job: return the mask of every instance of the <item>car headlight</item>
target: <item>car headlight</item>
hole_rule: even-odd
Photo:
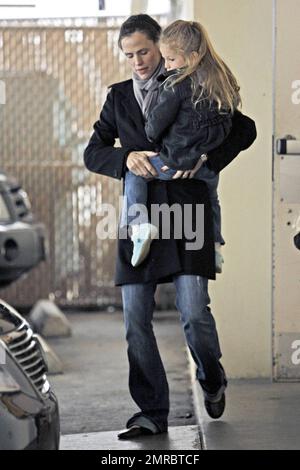
[[[10,219],[10,214],[9,214],[7,206],[2,195],[0,193],[0,221],[4,222],[8,222]]]

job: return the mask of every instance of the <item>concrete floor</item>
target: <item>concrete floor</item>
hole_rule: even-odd
[[[103,313],[74,313],[66,315],[72,326],[73,334],[71,338],[47,339],[50,345],[64,363],[64,375],[50,376],[50,381],[59,400],[61,419],[61,431],[64,437],[61,445],[71,447],[100,445],[119,446],[123,449],[131,445],[126,441],[125,443],[117,440],[115,431],[125,428],[126,422],[138,410],[129,393],[128,386],[128,370],[127,347],[124,335],[123,317],[121,312]],[[173,448],[184,445],[189,449],[194,448],[194,441],[199,442],[199,435],[193,407],[191,384],[185,343],[177,312],[155,312],[154,328],[169,382],[171,408],[169,418],[170,432],[157,442],[152,437],[151,444],[161,450],[161,445]],[[180,437],[180,426],[186,438]],[[149,448],[146,437],[145,448]],[[183,427],[188,425],[189,432]]]
[[[194,382],[195,405],[200,427],[201,441],[204,449],[213,450],[300,450],[300,409],[299,405],[300,389],[300,383],[272,383],[268,380],[258,379],[254,380],[229,380],[229,385],[226,394],[226,410],[221,419],[214,421],[209,418],[204,407],[202,394],[197,382]]]
[[[300,449],[300,408],[299,404],[300,390],[300,383],[272,383],[267,380],[230,380],[226,395],[226,410],[221,419],[214,421],[208,417],[204,408],[201,390],[195,378],[195,369],[187,352],[182,332],[176,312],[159,312],[155,314],[154,328],[169,382],[171,407],[168,433],[157,436],[142,437],[129,441],[118,441],[117,431],[123,429],[127,420],[137,409],[128,392],[128,367],[122,313],[109,313],[68,314],[68,318],[72,324],[73,336],[68,339],[53,339],[48,341],[63,361],[65,369],[64,375],[50,377],[60,403],[62,436],[60,449],[135,450],[226,450],[230,449],[235,450],[291,450]]]
[[[138,437],[129,441],[119,440],[115,431],[95,433],[81,434],[62,436],[61,441],[60,450],[173,450],[201,450],[200,436],[198,426],[181,426],[177,427],[170,427],[168,432],[157,436]]]

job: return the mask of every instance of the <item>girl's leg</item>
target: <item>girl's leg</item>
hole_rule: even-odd
[[[162,172],[161,169],[164,165],[165,167],[165,163],[161,160],[160,155],[155,156],[150,158],[150,162],[152,165],[156,170],[158,174],[155,178],[156,179],[163,180],[167,181],[172,179],[172,178],[176,172],[176,170],[170,169],[166,170],[168,171]]]
[[[147,180],[128,171],[125,176],[125,189],[124,193],[125,197],[124,205],[122,215],[122,220],[121,225],[131,226],[131,239],[133,243],[133,251],[131,261],[131,263],[134,267],[139,265],[148,255],[152,240],[157,237],[158,231],[156,227],[148,221],[147,200],[147,186],[148,178]]]
[[[147,200],[147,183],[153,178],[147,179],[136,175],[130,171],[127,171],[125,177],[125,189],[124,193],[125,199],[125,207],[124,212],[122,215],[122,226],[127,225],[135,225],[131,223],[139,216],[136,224],[148,223]],[[159,175],[153,179],[169,180],[170,180],[175,173],[175,170],[170,169],[162,173],[161,168],[165,165],[158,155],[150,159],[150,162],[156,170]]]
[[[217,243],[221,245],[225,244],[224,240],[221,234],[221,210],[218,196],[217,189],[208,185],[209,195],[210,200],[212,209],[213,217],[214,235],[215,243]]]
[[[217,189],[219,180],[219,175],[216,175],[213,171],[209,170],[205,164],[200,168],[200,170],[195,174],[194,178],[204,181],[207,185],[209,193],[213,217],[213,223],[215,246],[215,258],[216,272],[221,274],[222,270],[222,264],[225,262],[221,253],[221,248],[225,243],[221,233],[221,209],[220,207]]]
[[[212,209],[213,216],[214,232],[214,236],[215,242],[222,245],[226,243],[225,242],[221,234],[221,210],[218,197],[217,189],[219,181],[219,175],[217,175],[204,164],[198,171],[194,176],[194,178],[200,180],[204,181],[207,185]]]
[[[131,223],[139,216],[137,223],[148,223],[147,202],[147,180],[140,176],[136,175],[130,171],[127,171],[125,177],[125,188],[124,192],[125,200],[125,208],[126,220],[123,221],[123,225],[135,225]]]
[[[131,260],[131,263],[134,267],[140,265],[148,255],[151,247],[152,240],[158,236],[158,230],[156,226],[150,223],[147,210],[147,183],[153,179],[145,179],[128,171],[125,176],[125,208],[123,208],[122,219],[121,225],[131,225],[131,238],[133,242],[133,252]],[[169,170],[165,173],[160,171],[164,163],[160,160],[159,156],[150,159],[151,163],[158,173],[157,179],[162,179],[166,180],[171,179],[174,173],[174,170]]]
[[[224,259],[221,252],[222,245],[225,243],[223,238],[221,234],[221,211],[218,196],[217,190],[208,186],[213,216],[213,222],[215,242],[215,265],[217,273],[222,273],[222,264],[224,263]]]

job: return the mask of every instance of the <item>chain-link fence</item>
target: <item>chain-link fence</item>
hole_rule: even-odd
[[[76,306],[120,304],[120,291],[113,286],[116,240],[99,240],[96,235],[96,228],[99,221],[98,209],[103,201],[118,207],[122,186],[120,182],[103,176],[92,174],[85,169],[83,163],[83,152],[106,95],[108,85],[128,78],[131,74],[117,45],[119,27],[124,18],[107,18],[99,20],[91,20],[92,25],[88,26],[88,19],[78,27],[78,21],[59,20],[45,24],[31,21],[0,22],[0,78],[6,85],[6,105],[1,107],[0,136],[1,145],[0,168],[8,174],[15,176],[28,193],[37,219],[45,223],[48,232],[49,246],[49,258],[27,276],[1,292],[1,296],[15,305],[30,305],[40,298],[53,298],[58,304]]]

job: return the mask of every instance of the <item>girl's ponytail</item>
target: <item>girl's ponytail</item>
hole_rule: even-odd
[[[195,106],[200,102],[207,99],[211,102],[217,102],[219,110],[233,111],[241,104],[238,83],[231,71],[214,49],[205,29],[200,23],[193,21],[189,21],[177,20],[166,28],[163,32],[161,40],[176,52],[183,55],[186,61],[186,67],[168,81],[166,86],[172,86],[182,81],[188,77],[192,79],[193,99]]]

